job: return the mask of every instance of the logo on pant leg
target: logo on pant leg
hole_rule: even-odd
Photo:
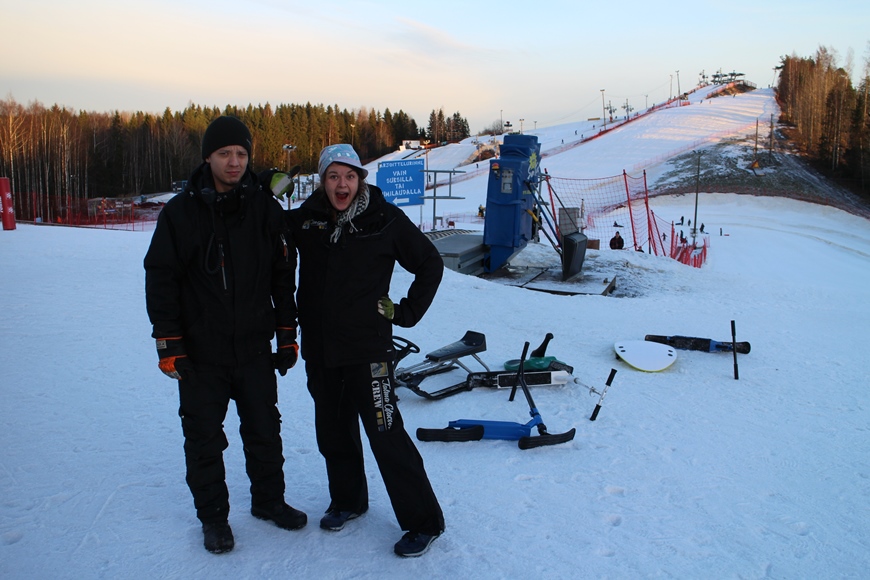
[[[378,430],[383,432],[391,429],[393,424],[393,418],[394,406],[392,402],[392,387],[389,375],[389,368],[388,363],[371,363],[371,369],[372,379],[371,383],[374,407]]]
[[[389,368],[388,363],[384,362],[385,363],[371,363],[370,365],[372,378],[389,377]]]

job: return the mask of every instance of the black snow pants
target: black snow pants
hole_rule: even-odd
[[[223,451],[229,446],[223,427],[230,399],[235,401],[240,423],[240,431],[246,463],[246,470],[251,483],[250,489],[252,505],[267,506],[283,501],[285,488],[283,469],[284,460],[280,430],[280,415],[277,405],[277,382],[269,354],[265,354],[246,364],[235,367],[222,367],[195,365],[195,374],[179,382],[180,404],[179,413],[185,440],[186,480],[192,494],[198,518],[204,523],[226,522],[229,512],[229,496],[225,478]]]
[[[426,473],[422,458],[405,429],[393,390],[394,376],[392,365],[387,363],[363,364],[332,368],[306,361],[308,388],[314,400],[316,436],[319,450],[326,461],[331,507],[344,511],[365,512],[368,508],[368,494],[359,424],[361,420],[401,530],[436,535],[444,530],[443,514]]]

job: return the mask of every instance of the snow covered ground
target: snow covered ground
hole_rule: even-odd
[[[556,335],[547,352],[574,366],[577,380],[600,389],[613,367],[618,371],[597,421],[588,421],[597,400],[581,384],[534,388],[533,395],[550,432],[578,429],[571,443],[523,451],[510,441],[418,444],[445,513],[447,531],[423,558],[407,560],[392,555],[392,544],[401,536],[373,461],[369,455],[371,510],[339,533],[324,533],[316,523],[328,503],[325,470],[315,444],[312,407],[301,366],[279,379],[288,502],[310,514],[307,529],[288,533],[248,515],[248,486],[233,408],[225,421],[231,445],[226,454],[236,549],[222,557],[206,553],[186,485],[176,385],[158,371],[144,304],[142,261],[151,233],[19,225],[16,231],[0,232],[0,430],[0,575],[4,578],[523,578],[862,578],[870,567],[870,401],[865,333],[870,323],[870,229],[866,220],[835,209],[784,199],[748,197],[723,192],[700,195],[699,217],[713,234],[708,265],[697,270],[663,258],[632,252],[589,252],[589,270],[618,275],[621,296],[557,296],[518,289],[448,271],[432,308],[418,327],[398,332],[428,352],[458,339],[469,328],[486,334],[488,349],[481,356],[492,368],[520,355],[524,340],[536,346],[548,331]],[[552,175],[601,178],[749,124],[774,110],[769,90],[656,113],[605,136],[543,159]],[[636,372],[613,356],[613,342],[653,334],[680,334],[730,340],[730,320],[736,320],[737,339],[752,342],[752,353],[739,356],[739,380],[734,380],[732,355],[680,351],[675,365],[660,373]],[[402,412],[411,434],[419,427],[441,427],[458,418],[527,422],[529,409],[522,397],[508,403],[508,392],[481,388],[433,403],[400,389]],[[661,216],[693,215],[694,196],[653,198],[653,209]],[[485,200],[486,176],[455,185],[470,210]],[[551,261],[555,252],[546,244],[532,244],[516,260]],[[427,391],[464,379],[459,371],[424,381]],[[550,128],[552,150],[570,139],[577,127]],[[400,295],[410,278],[399,270],[392,294]]]

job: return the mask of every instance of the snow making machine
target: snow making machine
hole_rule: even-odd
[[[536,136],[511,134],[505,136],[498,159],[491,160],[487,193],[486,214],[483,242],[489,250],[484,259],[484,271],[491,272],[498,270],[522,250],[533,237],[534,213],[536,206],[535,200],[540,174],[540,144]]]
[[[458,272],[473,275],[495,272],[510,262],[535,236],[537,229],[547,217],[548,212],[537,198],[541,171],[540,167],[541,147],[537,137],[532,135],[510,134],[504,137],[499,157],[490,160],[484,229],[483,234],[457,234],[433,240],[448,268]],[[579,232],[563,236],[557,249],[562,258],[563,280],[577,274],[582,266],[586,248],[586,237]]]

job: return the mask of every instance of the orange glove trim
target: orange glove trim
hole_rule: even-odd
[[[181,380],[181,376],[178,372],[175,366],[176,360],[180,358],[186,358],[186,354],[181,356],[173,356],[160,359],[158,365],[162,372],[171,378]]]
[[[280,346],[278,347],[279,351],[280,349],[289,348],[293,348],[295,351],[298,358],[299,348],[298,344],[294,342],[294,343],[286,345]]]

